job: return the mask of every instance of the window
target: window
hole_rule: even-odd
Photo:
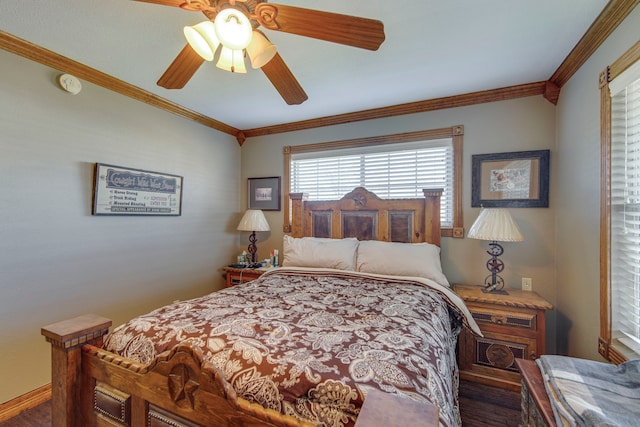
[[[360,185],[382,198],[423,198],[423,189],[440,188],[444,189],[441,201],[441,222],[444,236],[462,237],[462,225],[460,169],[462,150],[463,126],[353,140],[285,147],[285,198],[290,193],[306,193],[310,200],[336,200]],[[289,231],[289,204],[285,202],[285,231]]]
[[[634,55],[625,55],[602,74],[601,83],[602,156],[609,161],[602,163],[603,208],[601,218],[601,325],[599,351],[605,358],[617,364],[632,358],[640,358],[640,60],[640,52],[637,48]]]

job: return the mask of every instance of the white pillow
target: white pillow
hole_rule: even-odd
[[[444,286],[451,286],[442,271],[440,257],[440,247],[427,243],[402,243],[367,240],[369,241],[360,241],[357,254],[357,271],[377,274],[424,277],[432,280]]]
[[[354,271],[356,267],[356,254],[358,246],[358,240],[354,238],[340,239],[310,238],[294,238],[285,234],[283,241],[283,246],[284,258],[281,266],[313,267],[318,268],[330,268]]]

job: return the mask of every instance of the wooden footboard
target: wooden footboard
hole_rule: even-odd
[[[111,325],[111,320],[95,315],[87,315],[42,327],[42,333],[52,346],[52,427],[121,426],[141,427],[146,426],[231,426],[312,427],[312,424],[279,413],[238,397],[221,372],[204,362],[200,350],[186,345],[181,345],[161,355],[150,365],[143,365],[101,349],[103,337]]]

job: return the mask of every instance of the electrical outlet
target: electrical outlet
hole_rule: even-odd
[[[532,279],[530,278],[524,278],[523,276],[522,281],[522,290],[525,291],[532,291]]]

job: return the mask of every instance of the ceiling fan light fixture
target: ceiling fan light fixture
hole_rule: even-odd
[[[245,73],[247,72],[244,61],[244,55],[242,50],[235,50],[227,48],[223,44],[216,66],[224,70],[237,73]]]
[[[274,57],[277,52],[277,46],[272,44],[261,32],[254,30],[251,42],[249,44],[246,48],[248,54],[253,68],[256,69],[260,68],[270,61]]]
[[[217,39],[213,22],[209,21],[205,21],[193,26],[185,26],[183,31],[188,43],[194,50],[199,55],[204,59],[208,61],[212,61],[215,53],[220,43]]]
[[[216,15],[214,22],[215,31],[218,39],[226,48],[237,50],[241,50],[247,47],[251,41],[253,29],[248,17],[239,10],[232,8],[225,8]]]

